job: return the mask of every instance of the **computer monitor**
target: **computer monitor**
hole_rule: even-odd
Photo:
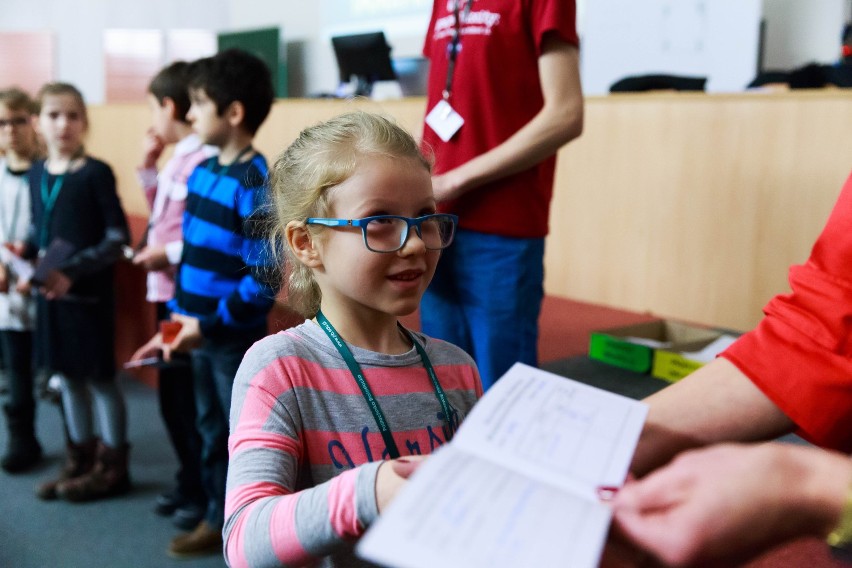
[[[373,82],[396,80],[396,75],[393,69],[390,55],[391,49],[382,31],[359,34],[332,37],[332,42],[339,69],[341,83],[348,83],[354,75],[358,83],[355,94],[367,96],[371,93]]]

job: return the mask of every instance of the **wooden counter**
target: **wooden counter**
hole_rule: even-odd
[[[560,151],[545,263],[547,294],[743,330],[759,322],[762,307],[772,295],[787,290],[786,273],[790,264],[804,261],[852,167],[852,91],[825,90],[793,93],[718,95],[690,94],[617,95],[587,100],[584,136]],[[134,177],[143,134],[149,123],[148,109],[142,104],[92,107],[88,150],[114,165],[127,214],[145,217],[147,209]],[[258,134],[256,145],[271,160],[293,140],[303,127],[356,107],[392,114],[418,137],[425,108],[423,98],[378,103],[325,100],[279,100]]]

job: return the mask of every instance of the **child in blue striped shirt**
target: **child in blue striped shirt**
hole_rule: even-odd
[[[197,424],[202,440],[202,482],[208,500],[205,518],[192,532],[176,537],[169,546],[168,555],[178,558],[222,552],[225,485],[228,460],[227,443],[231,394],[234,377],[244,354],[253,343],[266,335],[266,317],[275,300],[276,288],[265,277],[275,269],[260,228],[266,213],[267,162],[252,146],[254,135],[268,114],[274,95],[269,69],[259,58],[235,48],[194,63],[190,71],[189,91],[191,104],[187,117],[203,143],[218,147],[220,154],[201,163],[190,176],[183,226],[183,253],[176,280],[176,296],[169,304],[172,319],[183,324],[175,339],[166,345],[159,333],[133,356],[140,359],[161,350],[167,360],[173,352],[190,353],[194,375]]]

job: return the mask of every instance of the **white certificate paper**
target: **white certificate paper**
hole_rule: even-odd
[[[611,518],[609,507],[598,500],[597,487],[622,485],[647,413],[645,404],[519,363],[508,371],[475,407],[451,442],[429,458],[360,542],[356,551],[364,558],[383,565],[404,568],[458,567],[473,568],[520,566],[590,568],[598,565]]]

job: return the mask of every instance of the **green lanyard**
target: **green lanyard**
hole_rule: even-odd
[[[232,161],[222,166],[224,167],[218,172],[214,172],[214,166],[218,161],[218,157],[212,158],[207,171],[209,171],[217,176],[210,189],[208,195],[212,194],[219,180],[227,175],[231,167],[238,163],[241,158],[254,150],[250,143],[249,145],[243,148]]]
[[[238,163],[241,158],[254,150],[251,144],[241,150],[236,157],[231,162],[224,164],[219,172],[215,172],[215,166],[218,162],[218,157],[215,156],[208,159],[209,163],[206,167],[207,171],[214,175],[214,178],[204,193],[200,191],[196,192],[199,196],[209,200],[214,193],[220,180],[225,177],[233,166]],[[189,222],[191,224],[183,230],[185,236],[188,232],[186,229],[195,228],[197,223],[202,222],[200,214],[203,211],[200,205],[193,213]],[[150,229],[150,223],[147,228]]]
[[[48,188],[48,178],[49,176],[45,160],[45,164],[41,179],[41,196],[44,209],[40,232],[39,247],[43,250],[48,246],[50,226],[53,212],[57,199],[62,187],[67,171],[57,176],[51,188]]]
[[[317,321],[343,358],[356,381],[375,419],[388,451],[389,456],[393,459],[400,457],[399,451],[383,413],[365,378],[360,366],[345,343],[325,316],[319,311],[316,316]],[[403,328],[416,348],[434,388],[436,396],[441,406],[448,429],[447,442],[452,438],[453,430],[453,421],[449,403],[424,348],[416,341],[410,331]]]

